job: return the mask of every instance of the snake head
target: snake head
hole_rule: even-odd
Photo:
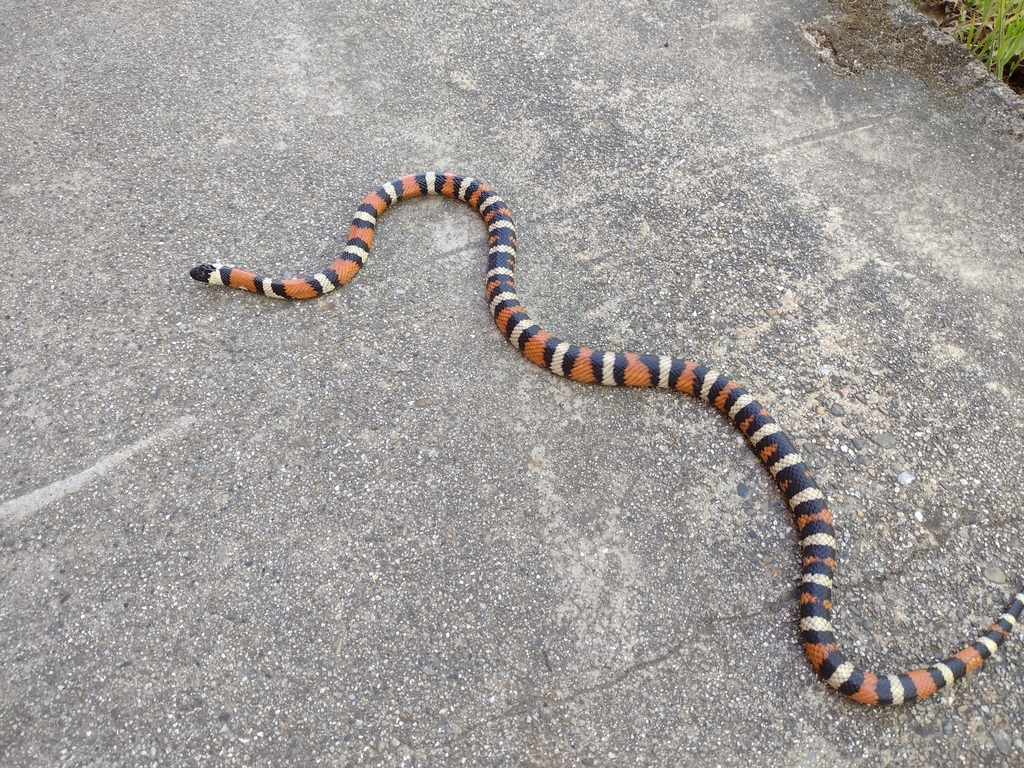
[[[189,273],[190,277],[198,282],[210,283],[210,275],[217,270],[217,266],[210,264],[201,264],[192,268]]]

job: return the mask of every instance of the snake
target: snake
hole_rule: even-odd
[[[531,362],[556,375],[578,382],[617,386],[660,388],[688,394],[714,407],[740,431],[775,482],[792,513],[801,557],[799,592],[799,631],[808,660],[816,673],[831,688],[859,703],[878,706],[906,704],[929,697],[978,669],[1000,646],[1017,624],[1024,606],[1024,586],[985,633],[950,657],[907,672],[881,675],[866,671],[849,661],[840,649],[831,617],[837,553],[837,543],[831,512],[804,459],[773,417],[747,390],[726,375],[692,361],[662,355],[604,351],[559,340],[530,319],[516,295],[514,275],[518,241],[511,211],[495,191],[477,179],[450,173],[428,172],[402,176],[380,186],[364,198],[352,218],[345,246],[333,262],[315,274],[288,279],[273,279],[226,264],[202,264],[190,269],[190,277],[199,282],[242,289],[268,297],[293,300],[316,298],[350,281],[368,259],[378,222],[386,210],[400,201],[432,194],[460,201],[475,209],[486,226],[488,252],[485,295],[494,322],[505,339]]]

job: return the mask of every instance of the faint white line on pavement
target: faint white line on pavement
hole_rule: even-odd
[[[164,440],[190,425],[194,420],[194,416],[184,416],[162,430],[102,459],[92,466],[75,475],[0,504],[0,523],[4,523],[17,521],[70,494],[79,490],[89,482],[128,460],[136,453]]]

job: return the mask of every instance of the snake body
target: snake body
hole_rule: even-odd
[[[793,514],[802,560],[799,600],[800,633],[812,668],[831,688],[869,706],[907,703],[930,696],[977,669],[993,654],[1015,626],[1024,607],[1024,590],[1018,592],[1005,610],[981,637],[949,658],[900,674],[878,675],[858,668],[840,652],[831,618],[832,595],[837,546],[831,515],[824,497],[797,450],[766,409],[735,381],[695,362],[659,355],[604,351],[576,345],[555,338],[530,319],[515,292],[516,233],[510,210],[493,190],[475,179],[447,173],[418,173],[390,181],[368,195],[356,210],[342,254],[322,271],[310,276],[282,280],[272,279],[227,265],[207,264],[194,267],[189,274],[197,281],[243,289],[275,298],[304,299],[320,296],[351,280],[369,256],[379,218],[391,206],[405,199],[437,194],[464,202],[477,210],[486,225],[488,241],[486,300],[498,329],[528,360],[556,375],[580,382],[619,386],[659,387],[685,393],[714,406],[742,433],[774,479]]]

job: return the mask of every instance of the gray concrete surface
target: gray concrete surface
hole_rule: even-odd
[[[483,232],[472,211],[449,201],[415,201],[388,213],[368,267],[339,294],[294,306],[191,283],[188,267],[213,258],[288,276],[318,267],[338,244],[357,200],[378,183],[405,172],[449,169],[488,180],[509,201],[520,225],[520,295],[538,322],[579,343],[672,354],[707,362],[747,383],[804,448],[831,500],[841,534],[837,626],[850,654],[878,672],[896,671],[956,649],[989,622],[1020,576],[1024,454],[1021,411],[1024,106],[902,5],[801,0],[632,3],[362,2],[156,3],[6,1],[0,8],[0,250],[4,265],[0,362],[0,761],[3,765],[788,766],[1024,765],[1024,641],[1018,636],[968,683],[916,706],[874,712],[838,697],[814,678],[797,639],[793,593],[799,571],[789,517],[769,478],[726,423],[703,405],[662,392],[608,390],[559,380],[528,364],[495,332],[482,301]]]

